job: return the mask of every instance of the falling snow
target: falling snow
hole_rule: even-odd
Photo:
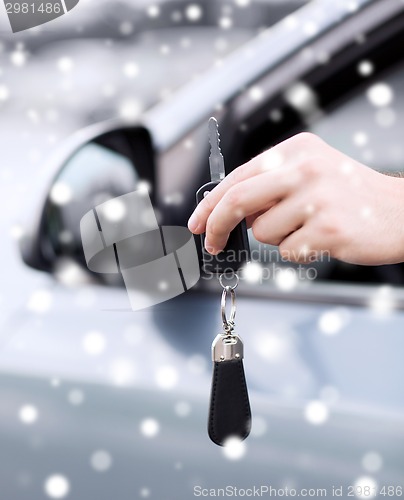
[[[251,100],[257,102],[262,100],[264,96],[264,93],[262,89],[258,86],[254,86],[249,89],[248,94]]]
[[[33,292],[30,297],[27,303],[27,309],[32,312],[39,314],[43,314],[49,311],[52,305],[53,301],[53,297],[50,291],[44,290],[38,290]]]
[[[196,21],[200,20],[203,14],[203,11],[201,6],[197,4],[191,4],[186,7],[185,11],[185,15],[188,20],[192,22],[196,22]]]
[[[273,109],[269,114],[269,119],[274,122],[278,122],[282,120],[282,112],[278,109]]]
[[[117,222],[123,219],[127,212],[125,203],[123,200],[116,198],[110,200],[99,208],[102,212],[102,215],[108,220],[112,222]]]
[[[304,409],[304,416],[307,421],[311,424],[316,426],[324,424],[328,420],[329,416],[329,410],[325,403],[315,400],[308,402]]]
[[[318,326],[321,332],[326,335],[334,335],[340,332],[341,329],[349,322],[350,318],[349,310],[344,308],[337,308],[325,312],[321,315],[318,321]]]
[[[298,111],[306,115],[316,111],[317,107],[317,97],[315,93],[312,88],[303,82],[295,82],[285,93],[285,98],[288,103],[294,108]]]
[[[366,94],[368,99],[373,106],[377,107],[381,107],[390,105],[393,101],[394,95],[392,88],[388,84],[384,83],[378,83],[371,86],[368,90]]]
[[[383,464],[383,460],[380,454],[374,451],[370,451],[363,456],[362,461],[362,465],[365,470],[370,473],[374,473],[379,471],[382,468]]]
[[[103,353],[105,349],[106,345],[106,341],[104,336],[102,333],[95,331],[91,331],[84,336],[82,342],[82,347],[86,353],[92,356],[97,356]]]
[[[383,128],[389,128],[393,126],[396,122],[397,118],[397,114],[396,113],[392,108],[385,107],[378,110],[375,115],[375,120],[378,125]]]
[[[373,295],[369,302],[369,306],[371,310],[375,315],[379,316],[383,316],[388,315],[394,310],[395,306],[395,300],[393,291],[391,287],[387,286],[381,286]]]
[[[69,391],[68,396],[68,400],[70,404],[74,406],[78,406],[82,404],[85,400],[85,396],[82,390],[78,389],[73,389]]]
[[[154,438],[160,431],[160,426],[157,420],[153,418],[147,418],[141,422],[140,427],[140,431],[142,435],[148,438]]]
[[[226,30],[232,27],[233,23],[233,22],[232,18],[226,16],[219,18],[219,26],[224,29],[226,29]]]
[[[275,276],[275,283],[278,288],[283,291],[288,291],[294,289],[298,284],[298,277],[296,271],[292,268],[287,268],[283,269],[277,269]]]
[[[265,171],[279,168],[280,167],[284,164],[285,160],[285,158],[283,154],[278,150],[274,148],[266,152],[265,156],[263,157],[262,164],[262,170]]]
[[[10,233],[13,239],[18,240],[19,240],[24,236],[25,232],[24,228],[20,225],[16,224],[11,227]]]
[[[273,329],[275,330],[263,331],[259,331],[253,334],[252,345],[254,348],[256,354],[271,363],[278,363],[283,362],[288,355],[292,348],[290,336],[287,331],[279,330]]]
[[[105,450],[97,450],[91,455],[90,462],[93,469],[98,472],[105,472],[111,468],[113,462],[111,454]]]
[[[123,357],[119,357],[111,362],[109,368],[109,372],[110,378],[113,383],[118,386],[126,386],[133,383],[135,380],[136,370],[135,372],[135,367],[131,359]]]
[[[361,476],[355,481],[354,486],[355,496],[358,498],[374,498],[377,494],[377,482],[372,477],[368,476]]]
[[[27,53],[20,50],[16,50],[10,54],[10,59],[12,64],[17,67],[24,67],[27,61]]]
[[[303,30],[304,34],[310,37],[311,37],[317,34],[318,30],[318,27],[314,22],[310,21],[312,22],[308,22],[303,25]]]
[[[70,489],[70,484],[68,479],[63,475],[59,474],[55,474],[47,478],[44,485],[44,489],[46,494],[51,498],[57,499],[61,498],[65,498],[69,493]]]
[[[179,376],[178,377],[178,372],[176,368],[172,366],[161,366],[156,372],[155,378],[157,384],[161,389],[168,390],[173,388],[177,384]]]
[[[8,87],[6,85],[2,84],[0,84],[0,102],[8,100],[10,96],[10,92]]]
[[[147,8],[147,12],[148,16],[149,16],[153,18],[158,17],[160,14],[160,10],[159,6],[155,5],[151,5]]]
[[[225,442],[223,446],[223,453],[226,458],[232,461],[241,460],[239,459],[243,458],[246,452],[246,442],[236,437],[229,437]]]
[[[73,60],[69,57],[65,56],[65,57],[60,58],[57,63],[57,66],[59,70],[63,73],[69,73],[73,70],[74,66],[74,64]]]
[[[249,262],[243,267],[242,272],[242,276],[245,281],[249,283],[257,283],[261,281],[262,279],[263,273],[263,269],[262,265],[256,262]]]
[[[361,147],[365,146],[368,142],[368,137],[366,133],[362,131],[358,131],[354,133],[353,137],[353,141],[356,146]]]
[[[134,29],[134,28],[132,23],[128,21],[125,21],[121,23],[120,27],[120,31],[122,34],[127,36],[133,33]]]
[[[179,401],[175,406],[175,412],[179,417],[183,418],[188,416],[191,412],[191,406],[188,402],[184,401]]]
[[[129,78],[134,78],[138,76],[139,74],[139,67],[136,63],[132,62],[129,62],[124,65],[123,70],[124,75]]]
[[[244,8],[250,5],[251,1],[252,0],[234,0],[237,6],[240,7]]]
[[[296,16],[292,15],[288,15],[283,21],[284,26],[289,30],[293,30],[298,26],[299,22]]]
[[[23,424],[30,425],[34,424],[37,421],[38,417],[38,411],[36,407],[32,405],[28,404],[21,407],[18,414],[20,420]]]
[[[136,119],[140,116],[143,106],[139,100],[132,98],[128,98],[122,102],[119,106],[118,113],[121,118],[128,121],[132,121]]]
[[[358,72],[361,76],[366,77],[370,76],[373,72],[374,71],[374,67],[372,62],[367,60],[363,60],[357,65]]]
[[[53,203],[57,205],[65,205],[71,201],[73,197],[72,191],[69,185],[63,182],[57,181],[53,186],[50,192],[50,198]]]

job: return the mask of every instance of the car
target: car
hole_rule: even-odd
[[[213,113],[219,121],[223,154],[228,172],[267,148],[294,134],[309,130],[368,166],[392,173],[401,169],[404,153],[398,124],[404,115],[400,91],[404,74],[402,57],[404,5],[394,0],[358,0],[354,2],[312,2],[227,56],[219,65],[143,114],[137,122],[112,121],[81,130],[49,163],[48,175],[21,231],[19,242],[25,264],[43,273],[43,283],[18,314],[19,324],[14,340],[3,347],[1,362],[4,375],[2,386],[6,423],[20,407],[20,422],[1,426],[5,467],[1,473],[4,495],[15,499],[40,496],[44,486],[50,496],[60,487],[74,499],[142,497],[188,499],[205,491],[212,496],[227,486],[244,490],[263,485],[275,487],[279,496],[285,496],[286,487],[300,496],[332,496],[332,488],[341,488],[342,496],[401,495],[404,461],[402,365],[404,315],[401,265],[366,268],[329,261],[302,268],[279,262],[275,249],[261,257],[259,270],[272,269],[268,280],[247,271],[237,290],[236,331],[244,338],[245,366],[253,417],[251,438],[221,451],[207,439],[206,424],[210,382],[210,344],[220,329],[220,286],[215,279],[201,279],[195,288],[174,299],[141,311],[132,312],[119,275],[99,275],[86,269],[79,231],[80,218],[99,203],[137,189],[140,182],[149,189],[161,225],[184,226],[195,204],[195,191],[209,178],[207,120]],[[259,248],[250,234],[251,250]]]

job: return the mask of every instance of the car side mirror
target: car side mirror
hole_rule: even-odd
[[[133,191],[141,187],[148,190],[151,201],[155,205],[156,180],[154,154],[151,137],[147,129],[142,126],[130,126],[94,133],[94,127],[80,131],[69,150],[52,167],[54,174],[41,199],[38,208],[30,214],[30,219],[23,227],[23,236],[20,240],[20,247],[23,259],[28,266],[44,271],[53,272],[61,260],[77,263],[86,272],[90,273],[87,268],[80,235],[80,219],[93,207],[109,200]],[[94,279],[100,279],[99,275],[94,275]]]

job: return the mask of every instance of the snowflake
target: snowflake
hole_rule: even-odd
[[[203,12],[201,6],[196,4],[190,4],[185,10],[185,15],[188,20],[192,22],[195,22],[201,19]]]
[[[160,426],[157,420],[156,420],[152,418],[146,418],[141,422],[140,427],[140,431],[142,435],[148,438],[152,438],[156,436],[159,432],[160,430]]]
[[[4,101],[8,100],[10,96],[10,92],[7,86],[3,84],[0,84],[0,101]]]
[[[59,498],[63,498],[67,496],[70,490],[70,484],[67,478],[60,474],[54,474],[46,479],[44,486],[45,493],[50,497],[58,499]]]
[[[315,400],[310,402],[305,406],[304,413],[304,417],[310,424],[315,425],[322,425],[328,420],[329,416],[329,412],[328,408],[324,403],[320,401]]]
[[[389,105],[393,100],[394,94],[392,88],[388,84],[384,83],[376,83],[369,88],[367,92],[367,97],[371,104],[377,107],[381,107]]]
[[[154,18],[159,16],[160,14],[160,10],[159,6],[155,5],[151,5],[147,8],[147,12],[148,16]]]

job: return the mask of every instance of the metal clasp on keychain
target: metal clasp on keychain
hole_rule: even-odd
[[[243,359],[243,343],[240,337],[234,333],[236,308],[236,296],[235,289],[237,288],[239,281],[239,276],[234,272],[232,276],[236,280],[234,285],[225,285],[223,281],[225,274],[220,275],[219,282],[223,289],[221,299],[221,313],[223,328],[223,332],[216,337],[212,345],[212,361],[225,361]],[[229,319],[227,318],[226,309],[226,302],[229,295],[231,299],[231,307]]]
[[[239,282],[239,278],[237,274],[233,273],[233,275],[236,279],[236,283],[232,286],[223,284],[223,280],[224,274],[221,274],[219,278],[219,282],[223,289],[221,300],[221,313],[223,325],[223,331],[229,333],[230,335],[233,330],[235,325],[234,322],[236,311],[236,297],[235,290],[237,287]],[[231,298],[231,305],[230,318],[228,321],[226,314],[226,300],[229,294]]]

